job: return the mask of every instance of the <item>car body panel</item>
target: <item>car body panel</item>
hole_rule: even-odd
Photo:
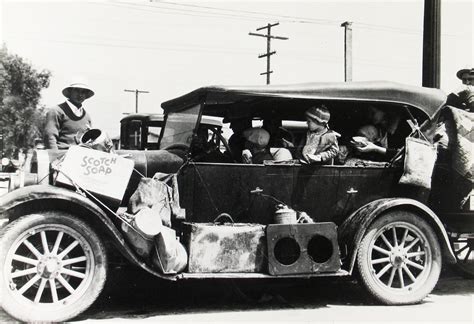
[[[167,280],[176,280],[176,275],[164,275],[150,267],[146,263],[139,259],[125,241],[122,234],[112,220],[103,210],[90,199],[78,193],[68,189],[47,185],[34,185],[18,189],[15,191],[0,197],[0,219],[8,219],[11,221],[22,215],[32,213],[39,212],[42,210],[61,210],[69,214],[73,210],[75,211],[74,215],[79,217],[93,226],[100,232],[108,236],[121,254],[134,264],[154,275]],[[6,225],[8,222],[0,222],[0,224]],[[79,211],[84,209],[84,213]]]
[[[387,211],[400,209],[413,211],[427,220],[432,226],[439,238],[444,254],[445,260],[449,263],[455,263],[456,260],[445,229],[442,223],[435,213],[425,205],[416,200],[407,198],[385,198],[376,200],[364,205],[349,216],[339,228],[338,233],[340,245],[347,247],[347,254],[344,263],[351,274],[356,260],[357,252],[357,248],[362,240],[365,233],[370,224],[378,217]]]

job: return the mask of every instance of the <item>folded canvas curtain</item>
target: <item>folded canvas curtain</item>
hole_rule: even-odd
[[[474,151],[473,147],[474,143],[474,135],[473,130],[474,118],[474,114],[463,110],[451,107],[447,107],[443,111],[442,115],[444,118],[446,128],[446,132],[449,140],[448,149],[450,152],[452,169],[458,173],[463,178],[472,184],[474,180],[473,178],[474,170]]]
[[[472,190],[473,186],[474,138],[473,130],[474,118],[474,114],[460,109],[449,106],[443,109],[440,119],[441,125],[439,129],[437,142],[439,151],[437,165],[433,179],[434,183],[432,192],[431,201],[432,206],[438,210],[453,210],[462,209],[465,204]]]

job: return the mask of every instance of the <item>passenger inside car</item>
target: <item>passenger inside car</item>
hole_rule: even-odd
[[[199,128],[196,134],[193,139],[193,142],[191,146],[191,155],[193,160],[197,162],[207,162],[222,163],[226,163],[233,162],[231,158],[220,151],[219,146],[213,139],[209,139],[209,133],[208,129],[204,128]]]
[[[285,148],[269,148],[270,135],[265,129],[261,128],[251,128],[244,131],[243,134],[244,138],[246,139],[245,148],[242,153],[242,159],[243,163],[250,164],[261,164],[265,161],[287,161],[293,159],[290,151]]]
[[[277,118],[265,118],[263,122],[262,128],[269,132],[270,135],[269,146],[277,148],[278,147],[292,148],[294,145],[293,141],[294,139],[292,134],[287,130],[283,128],[282,124],[282,120]]]
[[[245,148],[242,152],[242,162],[248,164],[262,164],[264,160],[272,160],[273,158],[269,150],[268,145],[270,138],[270,134],[265,130],[261,128],[249,128],[243,132],[243,136],[246,140],[245,144]]]
[[[243,135],[244,130],[248,129],[252,127],[252,120],[249,118],[238,118],[230,120],[230,127],[233,132],[231,136],[228,141],[229,149],[230,147],[231,152],[227,152],[232,159],[237,162],[242,162],[242,152],[244,149],[246,140]]]
[[[401,129],[401,115],[390,113],[390,111],[380,107],[368,106],[368,123],[360,127],[356,132],[351,142],[356,157],[367,160],[378,161],[389,161],[399,150],[404,144],[404,140],[411,130],[407,130],[408,123],[405,125],[405,129]],[[403,136],[401,132],[405,134]]]
[[[328,124],[330,117],[330,111],[326,106],[321,104],[321,105],[310,107],[305,113],[308,126],[308,130],[306,136],[303,141],[299,146],[301,149],[301,161],[305,163],[311,163],[332,164],[339,151],[338,142],[337,138],[339,134],[329,129]]]

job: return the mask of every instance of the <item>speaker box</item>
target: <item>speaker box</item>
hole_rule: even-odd
[[[339,270],[341,266],[339,248],[337,241],[337,228],[335,224],[330,222],[323,223],[303,224],[272,224],[267,226],[267,239],[269,270],[270,275],[301,274],[323,272],[334,272]]]

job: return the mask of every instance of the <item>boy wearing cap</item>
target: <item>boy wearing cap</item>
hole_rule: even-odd
[[[77,134],[83,132],[91,127],[91,119],[89,115],[82,106],[83,101],[94,95],[94,91],[84,83],[76,82],[63,89],[62,93],[67,99],[65,102],[49,109],[46,114],[45,135],[44,145],[48,149],[67,149],[71,145],[77,144],[76,139]]]
[[[261,128],[249,128],[243,132],[243,135],[246,140],[245,148],[242,152],[242,162],[248,164],[262,164],[264,160],[273,160],[273,157],[268,147],[267,146],[269,142],[270,138],[270,134],[265,130]]]
[[[325,105],[310,107],[305,113],[308,126],[308,131],[303,146],[301,154],[302,154],[303,162],[312,163],[330,164],[337,155],[339,151],[337,139],[338,134],[335,132],[329,129],[328,124],[330,117],[330,113]]]

